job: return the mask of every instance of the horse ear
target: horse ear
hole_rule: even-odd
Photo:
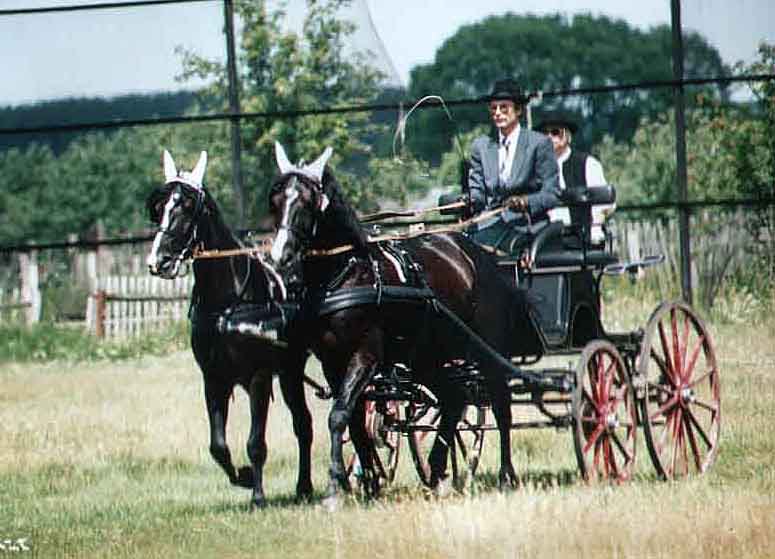
[[[173,159],[168,150],[164,150],[163,155],[163,167],[164,171],[165,179],[168,182],[174,179],[178,176],[177,170]]]
[[[310,175],[317,179],[318,182],[321,182],[324,169],[327,162],[334,152],[330,146],[325,149],[323,153],[319,158],[309,165],[305,167],[305,171]]]
[[[207,151],[202,151],[199,159],[195,167],[191,173],[191,177],[194,182],[200,185],[204,184],[203,183],[205,173],[207,164]]]
[[[281,174],[285,174],[294,171],[295,167],[290,162],[282,145],[277,141],[275,141],[275,148],[276,160]]]

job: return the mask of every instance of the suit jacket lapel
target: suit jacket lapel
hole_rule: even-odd
[[[498,144],[490,139],[490,140],[484,153],[484,159],[483,163],[484,169],[485,179],[491,179],[491,181],[487,181],[494,185],[499,185],[498,153]]]
[[[516,148],[509,178],[508,185],[512,185],[516,182],[515,178],[519,176],[519,172],[528,157],[526,157],[528,145],[528,140],[527,129],[523,128],[519,134]]]

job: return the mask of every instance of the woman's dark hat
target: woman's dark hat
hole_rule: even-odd
[[[569,116],[565,114],[557,112],[550,112],[542,115],[537,119],[537,122],[534,127],[534,130],[545,132],[552,128],[567,128],[571,133],[575,134],[578,129],[578,126],[574,120]]]
[[[510,100],[517,104],[522,104],[526,102],[526,98],[520,85],[514,80],[509,78],[496,81],[491,94],[485,98],[486,101],[499,100]]]

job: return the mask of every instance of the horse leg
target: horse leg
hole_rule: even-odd
[[[429,455],[430,477],[430,486],[437,489],[440,483],[447,478],[447,462],[450,449],[454,453],[455,433],[464,408],[464,400],[461,390],[445,381],[443,386],[438,387],[436,393],[441,409],[441,414],[436,437]]]
[[[349,492],[350,488],[343,457],[343,439],[344,431],[350,423],[354,408],[374,372],[376,364],[372,356],[366,358],[356,353],[351,360],[346,374],[340,386],[329,416],[328,423],[331,440],[331,447],[329,477],[329,483],[324,501],[329,508],[335,508],[338,503],[338,496],[340,489]]]
[[[297,499],[306,500],[312,498],[313,488],[311,476],[311,451],[313,436],[312,418],[306,402],[306,396],[303,383],[304,366],[306,361],[306,353],[303,353],[299,363],[295,363],[280,374],[280,386],[284,401],[292,413],[293,429],[298,442],[299,460],[298,476],[296,490]]]
[[[263,468],[265,464],[267,455],[266,432],[268,409],[271,393],[272,378],[270,373],[259,371],[252,379],[249,386],[249,394],[251,418],[251,427],[247,445],[247,453],[252,465],[253,470],[252,505],[259,508],[265,506],[265,497],[263,487]]]
[[[488,388],[492,402],[492,409],[498,429],[500,442],[500,467],[498,479],[499,489],[503,489],[518,486],[518,481],[511,458],[511,435],[512,417],[511,400],[508,385],[500,374],[486,375]]]
[[[205,372],[205,397],[210,429],[210,445],[209,450],[211,455],[224,471],[232,484],[239,484],[239,479],[231,458],[230,450],[226,442],[225,430],[228,418],[229,400],[233,387],[225,383],[209,378]]]

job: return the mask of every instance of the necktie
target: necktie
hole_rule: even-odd
[[[499,150],[499,157],[500,161],[499,176],[501,184],[505,184],[508,180],[510,172],[509,173],[510,169],[508,167],[508,157],[509,153],[510,141],[508,138],[503,138]]]

